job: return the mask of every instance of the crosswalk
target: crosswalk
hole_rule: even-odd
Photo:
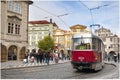
[[[8,61],[6,62],[2,62],[1,65],[1,69],[5,69],[14,68],[19,68],[28,67],[39,66],[43,66],[48,64],[46,63],[41,63],[43,64],[35,62],[33,63],[27,62],[29,63],[25,63],[21,61]],[[66,60],[62,61],[57,62],[59,63],[62,63],[67,62],[70,60]],[[50,66],[52,64],[57,64],[55,62],[51,61],[49,62]]]

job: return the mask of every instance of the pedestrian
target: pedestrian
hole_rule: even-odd
[[[62,60],[66,59],[65,58],[65,55],[63,49],[61,53],[62,53]]]
[[[39,53],[39,49],[37,53],[36,54],[36,58],[38,64],[40,60]]]
[[[120,61],[119,56],[119,52],[118,55],[118,63]]]
[[[58,57],[59,59],[58,54],[56,50],[55,57],[55,63],[58,63]]]
[[[35,56],[36,58],[35,53],[36,55],[36,50],[34,49],[32,49],[32,52],[30,54],[30,61],[32,64],[35,60]]]
[[[50,53],[50,60],[53,61],[53,53]]]
[[[46,54],[45,51],[42,51],[43,57],[42,55],[42,59],[43,63],[46,63],[46,56],[45,58]]]
[[[27,50],[24,56],[23,62],[28,63],[28,62],[29,50]]]
[[[50,56],[50,52],[48,51],[46,54],[46,60],[48,66],[49,64]]]
[[[114,62],[117,62],[117,55],[115,53],[114,58]]]
[[[106,51],[105,53],[104,60],[107,61],[108,56]]]
[[[42,64],[43,58],[43,53],[40,49],[39,52],[39,59],[41,64]]]
[[[108,61],[110,61],[110,56],[108,54]]]

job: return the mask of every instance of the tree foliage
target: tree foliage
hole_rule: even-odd
[[[38,48],[40,48],[42,50],[54,50],[54,44],[55,46],[54,41],[51,37],[52,36],[45,36],[44,39],[38,41]]]

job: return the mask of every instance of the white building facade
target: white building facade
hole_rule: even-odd
[[[103,41],[105,46],[105,51],[109,54],[110,53],[112,55],[116,54],[116,56],[119,52],[119,38],[116,34],[110,33],[112,32],[108,29],[101,27],[103,28],[101,28],[97,30],[95,30],[95,34],[100,37]]]
[[[57,26],[55,23],[49,22],[46,20],[42,20],[40,21],[29,21],[28,30],[28,42],[29,44],[27,48],[31,51],[33,49],[39,50],[38,49],[38,41],[44,38],[45,36],[50,35],[52,38],[53,36],[53,32],[55,28],[56,30]]]

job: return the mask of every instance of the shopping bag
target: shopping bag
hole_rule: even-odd
[[[28,59],[23,59],[23,63],[24,61],[26,64],[27,60]]]

